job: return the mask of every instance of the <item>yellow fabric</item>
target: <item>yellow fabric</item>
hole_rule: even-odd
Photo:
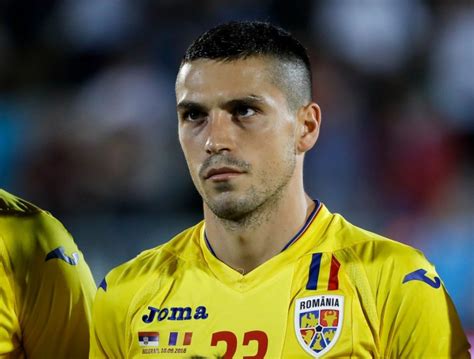
[[[89,334],[91,318],[91,305],[95,291],[95,285],[90,271],[72,238],[62,225],[48,213],[0,189],[0,358],[87,358],[89,349]],[[59,247],[63,248],[66,255],[74,260],[75,255],[78,262],[74,266],[59,258],[46,259],[48,255]]]
[[[332,214],[323,206],[304,234],[287,249],[244,276],[228,267],[212,254],[204,239],[204,221],[185,231],[166,244],[145,252],[110,272],[97,293],[93,310],[94,332],[91,338],[91,358],[182,358],[195,356],[206,357],[267,358],[352,357],[420,358],[445,357],[461,358],[468,357],[468,344],[453,306],[442,284],[436,289],[436,271],[422,254],[412,248],[355,227],[338,215]],[[426,280],[403,280],[409,274],[422,269],[426,270]],[[330,284],[331,270],[338,262],[340,266],[336,276],[337,288]],[[304,310],[327,303],[332,309],[308,312]],[[316,283],[314,279],[315,267],[319,269]],[[318,267],[315,258],[320,260]]]

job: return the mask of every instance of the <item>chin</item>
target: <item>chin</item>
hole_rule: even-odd
[[[213,213],[219,218],[229,220],[237,220],[241,218],[246,213],[242,213],[242,210],[235,200],[226,199],[228,200],[220,200],[208,202],[208,206]]]
[[[219,218],[232,221],[237,221],[241,220],[247,216],[258,208],[258,202],[256,198],[252,196],[245,196],[242,198],[235,194],[227,193],[221,193],[215,198],[206,200],[206,203],[210,210]]]

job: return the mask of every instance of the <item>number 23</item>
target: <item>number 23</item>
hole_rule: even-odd
[[[244,356],[243,359],[263,359],[267,351],[268,345],[268,338],[265,332],[261,331],[249,331],[244,334],[243,341],[243,346],[248,346],[251,341],[256,341],[258,344],[258,349],[256,354],[252,356]],[[211,346],[217,346],[218,342],[225,342],[227,345],[226,350],[223,357],[225,359],[232,359],[237,351],[237,336],[233,332],[227,331],[220,331],[212,334],[211,342]]]

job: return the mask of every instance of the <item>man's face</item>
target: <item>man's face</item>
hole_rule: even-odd
[[[207,205],[218,217],[230,220],[240,220],[269,201],[277,199],[295,172],[296,156],[295,131],[295,115],[290,113],[284,92],[272,82],[269,71],[270,61],[263,58],[249,58],[228,62],[222,62],[210,60],[198,60],[184,64],[178,75],[176,85],[177,106],[179,122],[179,138],[194,184]]]

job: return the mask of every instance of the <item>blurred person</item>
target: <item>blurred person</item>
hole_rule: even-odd
[[[397,214],[413,218],[415,213],[428,211],[436,199],[445,189],[454,175],[459,171],[460,163],[461,143],[457,139],[454,133],[444,124],[442,119],[422,100],[414,95],[402,102],[386,107],[378,116],[379,120],[383,125],[379,164],[381,171],[379,175],[385,191],[384,196],[391,203]]]
[[[350,64],[357,70],[369,75],[384,76],[396,73],[415,55],[425,48],[431,19],[426,4],[419,0],[362,0],[357,2],[349,1],[329,1],[313,2],[314,6],[309,15],[311,19],[310,24],[314,35],[318,37],[330,50],[337,57]]]
[[[91,303],[96,290],[90,270],[70,235],[58,220],[36,206],[0,189],[0,358],[87,358],[89,350],[89,331],[91,319]]]
[[[304,47],[285,30],[260,22],[231,22],[214,28],[203,34],[188,48],[177,75],[176,92],[180,142],[194,183],[203,200],[204,220],[161,245],[112,270],[99,286],[93,309],[94,333],[91,338],[91,357],[204,357],[300,358],[327,355],[333,357],[468,357],[468,345],[454,307],[435,269],[420,252],[410,247],[358,228],[307,195],[303,185],[303,164],[305,155],[316,143],[321,122],[320,108],[312,100],[310,63]]]
[[[49,102],[38,116],[41,120],[35,132],[44,134],[29,153],[24,179],[32,198],[40,198],[49,208],[68,213],[116,211],[155,208],[155,202],[183,186],[183,176],[172,177],[165,175],[165,170],[178,163],[184,172],[184,165],[178,161],[178,141],[171,141],[167,134],[173,125],[168,119],[176,111],[172,105],[172,96],[166,83],[175,83],[162,69],[143,63],[138,64],[124,60],[108,67],[83,84],[74,95],[49,96]],[[161,152],[172,151],[176,155],[160,156]]]
[[[473,116],[474,108],[474,74],[472,70],[472,65],[474,61],[474,44],[472,40],[472,35],[474,31],[474,7],[472,1],[461,5],[454,2],[442,3],[440,11],[443,17],[438,21],[444,24],[438,31],[436,42],[432,41],[431,55],[429,59],[428,89],[432,106],[443,115],[443,120],[456,130],[474,133],[474,120]]]

